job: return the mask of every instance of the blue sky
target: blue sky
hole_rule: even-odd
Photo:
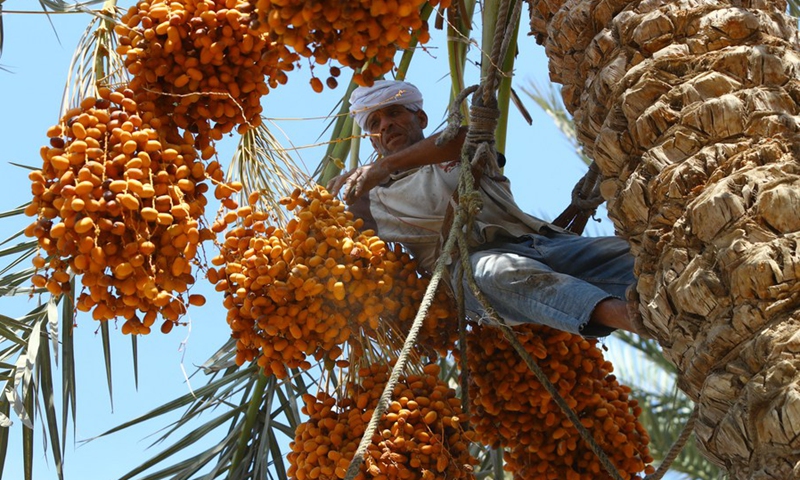
[[[146,450],[159,426],[153,423],[79,446],[80,441],[95,436],[188,391],[183,371],[190,373],[223,343],[229,333],[220,296],[200,281],[209,301],[206,306],[190,311],[191,328],[177,328],[169,335],[154,333],[139,340],[139,391],[134,387],[129,339],[119,332],[120,323],[113,330],[114,407],[112,411],[106,384],[101,340],[95,322],[85,314],[77,316],[76,344],[79,348],[77,430],[70,428],[66,456],[66,478],[101,480],[117,478],[159,450]],[[86,14],[46,16],[12,13],[37,6],[32,0],[9,0],[4,3],[4,47],[0,63],[7,71],[0,71],[0,188],[3,192],[0,211],[9,210],[29,201],[30,190],[27,172],[9,163],[40,166],[39,147],[46,142],[45,131],[57,122],[71,55],[90,19]],[[551,120],[527,99],[521,89],[533,81],[544,85],[548,77],[543,49],[530,37],[522,35],[514,83],[534,118],[533,125],[527,125],[517,111],[512,112],[505,170],[520,205],[529,212],[550,219],[568,205],[572,187],[586,170]],[[315,94],[308,85],[307,67],[290,75],[289,84],[271,92],[264,100],[264,115],[271,118],[294,118],[307,120],[275,120],[274,134],[288,147],[280,128],[298,146],[318,143],[327,121],[305,119],[326,116],[334,107],[345,86],[324,94]],[[406,79],[418,85],[425,96],[425,106],[434,128],[444,116],[449,91],[446,51],[436,46],[443,43],[444,32],[433,30],[429,50],[418,53]],[[22,478],[20,422],[12,428],[11,446],[5,472],[10,480]],[[42,447],[45,437],[38,428],[36,442],[37,453],[33,476],[38,480],[56,479],[50,456]],[[21,316],[33,307],[35,300],[3,298],[3,314]],[[309,170],[314,168],[322,156],[323,148],[297,150],[297,155]],[[25,226],[28,218],[3,219],[3,239]],[[235,144],[235,138],[226,138],[220,146],[219,160],[227,165]],[[606,220],[595,230],[610,233],[612,224]],[[471,82],[477,82],[477,66],[470,67]],[[202,379],[194,379],[193,386],[202,385]],[[206,214],[213,219],[213,207]],[[133,2],[119,1],[126,7]],[[366,142],[361,151],[369,152]]]

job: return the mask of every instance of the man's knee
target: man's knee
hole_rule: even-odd
[[[508,275],[518,269],[508,257],[502,253],[480,252],[471,256],[471,261],[473,269],[473,274],[475,281],[480,288],[490,288],[510,281]]]

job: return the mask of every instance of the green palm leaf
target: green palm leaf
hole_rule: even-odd
[[[44,11],[49,10],[55,12],[65,12],[84,11],[88,6],[102,3],[106,0],[88,0],[73,2],[67,2],[63,0],[38,0]]]
[[[555,84],[548,83],[545,87],[531,81],[526,87],[522,87],[522,91],[536,103],[553,121],[556,126],[573,148],[577,156],[587,165],[591,164],[592,160],[583,153],[582,148],[577,139],[573,121],[571,116],[567,111],[562,101],[559,89]]]
[[[800,0],[788,0],[788,10],[789,14],[795,17],[800,17]]]
[[[26,456],[33,456],[33,430],[36,405],[41,394],[45,410],[45,422],[44,427],[49,435],[51,448],[59,477],[62,478],[60,443],[54,407],[54,384],[52,376],[52,360],[50,356],[50,344],[47,340],[57,336],[57,299],[51,297],[48,302],[38,305],[23,317],[15,319],[5,316],[0,316],[0,377],[5,395],[0,398],[0,424],[8,426],[12,421],[9,415],[12,409],[16,418],[23,424],[23,449]],[[42,293],[30,285],[30,281],[35,269],[25,266],[16,271],[12,270],[29,261],[36,249],[35,242],[24,240],[12,245],[12,240],[20,238],[21,231],[1,242],[10,246],[0,250],[0,256],[6,264],[0,278],[0,296],[6,297],[38,295]],[[0,443],[0,458],[5,458],[7,452],[9,432],[8,428],[3,428],[3,437],[7,440]],[[32,464],[25,461],[25,478],[32,478]],[[8,217],[22,214],[22,208],[2,215]]]
[[[48,14],[51,12],[58,13],[87,12],[89,11],[87,7],[91,5],[102,3],[108,0],[87,0],[79,2],[69,3],[62,0],[39,0],[40,7],[44,13]],[[2,55],[3,43],[4,43],[3,28],[3,5],[6,0],[0,0],[0,56]]]
[[[298,396],[307,391],[302,382],[282,381],[260,375],[256,366],[237,368],[231,365],[233,342],[229,341],[197,372],[205,372],[209,378],[205,386],[171,401],[139,417],[101,434],[99,438],[148,421],[156,421],[166,415],[182,411],[180,419],[172,423],[154,443],[160,443],[175,437],[179,439],[125,475],[120,480],[132,478],[157,466],[166,466],[141,478],[145,480],[190,478],[202,470],[208,470],[201,478],[267,478],[271,471],[277,472],[278,478],[286,478],[281,445],[287,443],[287,438],[292,438],[299,419]],[[219,441],[204,449],[199,442],[208,443],[209,436],[220,436]],[[215,415],[187,432],[185,428],[199,423],[201,415]],[[194,452],[188,459],[173,460],[182,452]]]
[[[72,324],[74,309],[72,302],[53,297],[45,290],[33,288],[30,278],[36,271],[28,264],[37,251],[37,243],[24,237],[20,231],[0,243],[0,257],[4,262],[0,273],[0,297],[23,296],[40,298],[45,301],[19,319],[3,317],[0,332],[0,375],[6,395],[0,398],[0,423],[6,424],[12,421],[9,417],[11,410],[22,423],[23,449],[26,479],[32,478],[32,466],[35,420],[38,415],[42,417],[41,429],[48,441],[58,477],[63,478],[63,462],[68,418],[76,419],[76,386]],[[118,57],[108,53],[114,50],[109,16],[93,16],[80,42],[72,61],[68,86],[65,91],[62,110],[77,105],[84,96],[93,94],[100,80],[120,80],[119,72],[123,72]],[[39,0],[44,12],[85,12],[88,5],[102,3],[98,1],[73,3]],[[103,334],[109,389],[111,393],[110,348],[107,326],[100,327]],[[21,216],[25,211],[23,206],[0,214],[0,219]],[[0,442],[0,458],[6,458],[9,430],[4,427],[3,434],[7,441]],[[60,388],[61,399],[60,428],[56,405],[56,388]],[[54,379],[53,373],[60,362],[62,373],[60,384]],[[103,73],[112,69],[117,73],[110,75]],[[105,64],[100,61],[101,57],[109,59]],[[34,167],[16,165],[30,170]],[[74,298],[74,281],[71,297]]]
[[[661,461],[678,438],[694,407],[694,403],[677,388],[677,373],[674,366],[666,360],[655,342],[622,332],[614,334],[614,347],[609,349],[608,355],[615,367],[616,375],[627,385],[632,387],[632,396],[638,400],[643,409],[640,421],[651,437],[650,448],[651,454],[656,460]],[[721,478],[722,471],[710,463],[701,455],[693,438],[686,445],[681,453],[671,465],[671,470],[689,475],[694,479],[711,480]]]

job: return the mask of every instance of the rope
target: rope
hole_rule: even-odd
[[[463,413],[469,417],[470,413],[468,383],[468,369],[467,356],[466,333],[467,323],[464,298],[463,275],[463,269],[460,269],[456,280],[457,292],[457,312],[459,320],[459,346],[460,360],[459,365],[460,369],[459,382],[461,390],[461,401]]]
[[[500,115],[496,101],[493,97],[489,102],[477,103],[473,102],[470,108],[470,125],[465,140],[465,147],[470,155],[478,145],[483,144],[493,145],[495,131]],[[471,163],[475,166],[475,160]]]
[[[498,10],[492,47],[492,51],[490,57],[490,69],[485,82],[486,87],[483,94],[484,102],[488,103],[489,96],[496,89],[497,73],[499,69],[500,62],[503,57],[501,53],[505,32],[505,20],[508,15],[510,0],[503,0],[500,4]]]
[[[586,174],[577,182],[572,191],[571,198],[571,203],[552,223],[560,227],[568,229],[575,233],[581,234],[589,218],[595,214],[597,208],[604,200],[600,192],[600,175],[599,168],[596,163],[592,162]]]
[[[513,34],[515,28],[518,23],[523,1],[516,1],[511,16],[507,19],[510,1],[506,1],[502,2],[499,8],[491,58],[491,72],[486,80],[487,87],[484,93],[484,101],[488,101],[489,96],[497,87],[498,79],[499,75],[503,73],[500,68],[508,50]]]
[[[518,24],[521,13],[523,1],[517,1],[513,10],[512,15],[506,25],[506,29],[502,41],[502,47],[498,55],[498,61],[494,64],[498,69],[498,73],[503,73],[499,71],[499,67],[506,56],[511,41],[514,37],[513,33]]]
[[[670,449],[657,470],[653,474],[646,476],[644,480],[660,480],[666,473],[673,462],[680,453],[685,445],[694,429],[695,424],[699,414],[699,406],[696,404],[691,414],[681,432],[678,438]]]
[[[498,77],[501,73],[500,68],[508,50],[515,29],[520,17],[522,5],[522,0],[516,1],[511,16],[507,19],[510,6],[511,0],[504,0],[499,7],[497,17],[492,51],[490,59],[491,71],[487,76],[486,83],[486,88],[484,92],[484,101],[487,102],[491,93],[497,88]]]

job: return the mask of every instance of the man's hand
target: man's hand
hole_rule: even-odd
[[[342,189],[342,198],[347,204],[351,204],[357,199],[385,180],[391,174],[384,169],[381,160],[374,163],[358,167],[350,171],[333,178],[327,185],[328,191],[336,196]]]

